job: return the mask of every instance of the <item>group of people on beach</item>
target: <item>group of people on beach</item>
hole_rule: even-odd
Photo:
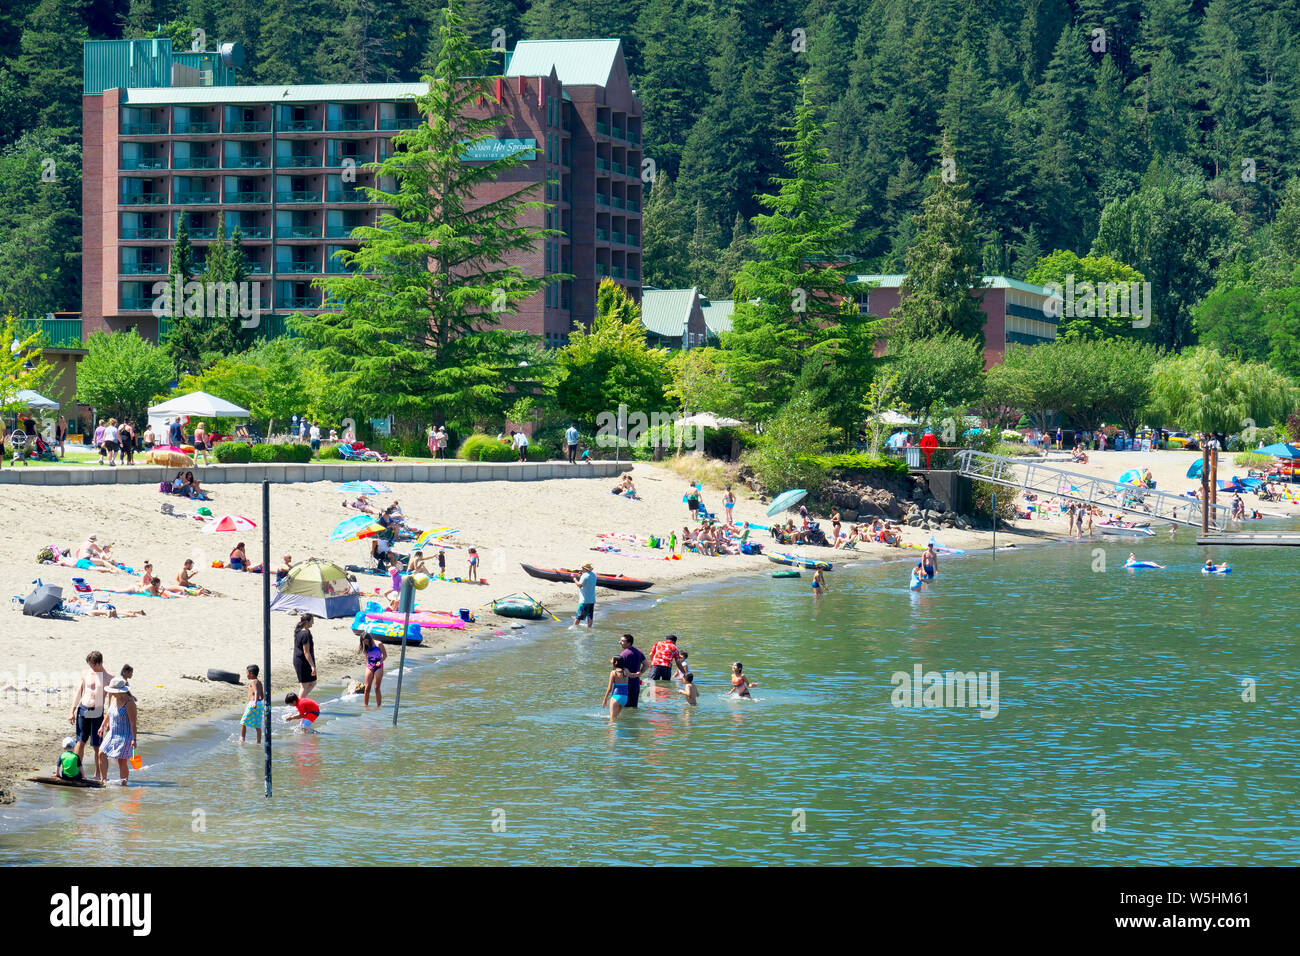
[[[96,650],[87,655],[85,668],[73,697],[72,707],[67,718],[75,731],[64,739],[55,775],[62,780],[90,780],[107,784],[110,759],[117,760],[121,785],[127,785],[131,760],[137,745],[137,715],[136,700],[128,684],[134,669],[129,665],[124,666],[118,676],[111,678],[104,665],[102,653]],[[82,768],[87,743],[94,751],[94,772],[87,777]]]

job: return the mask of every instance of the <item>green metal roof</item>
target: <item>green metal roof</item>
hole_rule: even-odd
[[[680,339],[685,334],[697,292],[693,286],[689,289],[662,290],[658,289],[643,289],[641,309],[642,321],[648,331],[662,336]]]
[[[1051,297],[1051,293],[1044,287],[1002,276],[984,276],[982,280],[984,289],[1012,289],[1045,297]],[[853,276],[847,281],[851,283],[871,283],[880,288],[899,288],[907,277],[906,274],[870,274]]]
[[[548,76],[553,66],[560,81],[567,86],[606,86],[617,60],[622,54],[621,41],[617,39],[574,39],[570,40],[523,40],[518,42],[506,68],[506,76]]]
[[[701,307],[708,334],[712,336],[716,336],[723,332],[732,331],[732,316],[735,306],[734,299],[716,300],[710,300],[701,298]]]
[[[423,83],[386,83],[382,84],[348,84],[143,88],[130,88],[125,91],[125,106],[149,106],[203,104],[248,104],[306,102],[363,102],[408,99],[426,94],[429,88]]]

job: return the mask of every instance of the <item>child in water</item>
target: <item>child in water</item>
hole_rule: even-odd
[[[246,666],[246,676],[248,683],[248,696],[245,710],[240,720],[240,739],[243,744],[246,739],[246,731],[250,726],[255,729],[258,743],[262,743],[262,728],[264,716],[264,699],[263,688],[259,678],[259,668],[257,664]]]
[[[814,597],[819,597],[827,591],[824,573],[822,569],[818,568],[814,572],[812,579],[812,588]]]
[[[750,687],[757,686],[756,682],[750,681],[747,677],[743,675],[743,664],[738,661],[733,664],[733,669],[731,677],[732,690],[728,694],[743,698],[751,698]]]
[[[923,568],[921,562],[917,562],[911,573],[909,584],[909,589],[915,589],[919,588],[923,580]]]
[[[684,685],[678,689],[678,693],[686,697],[688,704],[693,707],[697,706],[698,698],[698,691],[693,682],[693,674],[687,673],[684,679]]]
[[[285,696],[285,705],[296,707],[297,713],[292,715],[286,715],[285,721],[301,720],[303,731],[310,731],[315,721],[320,715],[320,709],[318,704],[309,698],[299,698],[298,694],[290,693]]]
[[[63,739],[63,750],[60,755],[55,776],[65,780],[82,780],[81,762],[74,749],[77,742],[76,737],[70,736]]]

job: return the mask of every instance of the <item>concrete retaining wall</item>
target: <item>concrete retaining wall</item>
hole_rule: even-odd
[[[572,465],[562,461],[538,463],[483,463],[454,461],[430,462],[424,463],[362,463],[328,462],[305,464],[252,464],[203,466],[191,469],[203,485],[258,482],[289,483],[367,479],[388,482],[457,482],[510,480],[525,481],[580,477],[613,478],[632,467],[626,462],[598,461]],[[112,467],[90,464],[78,466],[17,466],[0,468],[0,484],[46,485],[133,484],[157,484],[174,479],[178,469],[151,465],[140,465]]]

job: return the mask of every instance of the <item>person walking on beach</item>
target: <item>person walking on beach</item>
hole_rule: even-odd
[[[692,484],[683,499],[687,505],[690,517],[692,521],[697,520],[700,501],[699,486]]]
[[[265,704],[263,687],[259,677],[259,667],[255,663],[246,667],[246,676],[248,684],[248,694],[246,706],[240,721],[240,736],[241,744],[245,742],[247,729],[251,727],[255,729],[259,745],[262,741],[262,728],[264,720],[264,710]]]
[[[136,744],[136,707],[127,682],[123,677],[117,677],[112,680],[104,691],[111,699],[99,730],[103,745],[100,751],[104,757],[104,774],[103,781],[107,784],[107,759],[112,758],[118,761],[120,781],[123,786],[128,785],[129,761]]]
[[[620,640],[621,651],[619,657],[629,676],[628,685],[628,701],[625,707],[634,708],[638,706],[641,677],[645,674],[646,664],[646,657],[639,649],[635,648],[633,634],[624,634]]]
[[[300,696],[305,698],[316,685],[317,679],[316,657],[311,627],[314,621],[313,615],[305,614],[300,617],[294,632],[294,651],[293,662],[296,675],[300,683]]]
[[[382,706],[382,683],[384,667],[387,655],[386,649],[382,643],[374,640],[369,634],[361,634],[359,652],[364,658],[366,667],[363,706],[368,707],[370,695],[373,686],[377,707]]]
[[[672,681],[674,668],[685,677],[685,671],[682,666],[683,654],[677,647],[677,635],[671,634],[652,645],[651,653],[651,666],[650,679],[654,681]]]
[[[479,557],[476,549],[472,547],[468,549],[468,576],[467,580],[475,583],[478,579],[478,574],[477,570],[479,561]]]
[[[579,441],[579,432],[575,424],[570,424],[565,433],[565,437],[568,462],[572,464],[577,462],[577,458]]]
[[[580,596],[580,600],[572,627],[578,627],[585,617],[588,628],[592,627],[594,620],[596,578],[592,564],[589,562],[582,565],[581,572],[576,581]]]
[[[102,738],[100,729],[104,712],[105,692],[109,676],[103,665],[103,654],[98,651],[92,651],[86,657],[87,669],[83,674],[74,696],[74,706],[67,720],[75,727],[74,734],[77,740],[75,751],[79,761],[83,759],[87,741],[95,751],[95,780],[105,780],[107,772],[107,758],[102,751]]]
[[[736,498],[731,485],[727,484],[723,499],[724,511],[726,518],[726,526],[729,528],[735,527],[733,517]]]
[[[208,438],[204,424],[201,420],[196,426],[193,437],[195,464],[197,465],[200,454],[205,465],[210,463],[208,455]]]
[[[611,721],[617,719],[618,715],[627,705],[629,689],[630,676],[619,657],[615,656],[610,660],[611,670],[606,690],[601,703],[602,710],[608,700],[609,706],[609,714]]]

